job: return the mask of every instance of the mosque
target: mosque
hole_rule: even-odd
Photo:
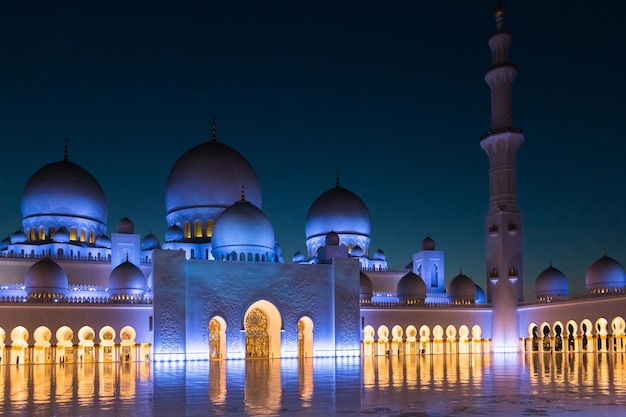
[[[389,268],[383,251],[370,251],[371,218],[366,204],[338,181],[311,204],[305,224],[307,254],[297,252],[287,263],[276,241],[272,225],[262,210],[262,193],[255,171],[243,155],[218,139],[214,123],[211,139],[183,153],[169,173],[165,193],[167,231],[162,241],[150,233],[142,237],[128,218],[120,219],[115,230],[107,234],[108,209],[105,191],[88,171],[71,160],[67,148],[63,159],[38,169],[25,184],[21,202],[22,226],[0,243],[0,363],[36,363],[356,356],[497,352],[585,352],[626,350],[626,273],[619,262],[605,255],[590,266],[586,274],[586,294],[570,295],[567,277],[552,265],[535,278],[535,300],[523,300],[522,217],[516,194],[516,154],[525,137],[512,123],[511,90],[518,70],[507,58],[512,35],[504,26],[504,11],[496,10],[496,30],[488,41],[494,59],[484,77],[491,90],[491,127],[479,142],[489,159],[489,203],[485,218],[486,262],[484,281],[476,283],[460,272],[445,285],[444,254],[428,236],[405,269]]]

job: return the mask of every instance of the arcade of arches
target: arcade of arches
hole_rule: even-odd
[[[558,352],[562,351],[569,352],[626,352],[626,321],[620,316],[616,316],[610,321],[605,318],[600,318],[593,322],[589,319],[584,319],[579,323],[573,320],[565,322],[557,321],[553,323],[544,322],[539,324],[531,323],[527,326],[528,332],[527,337],[523,339],[523,348],[525,352]]]
[[[427,325],[422,325],[418,330],[416,326],[410,325],[404,329],[399,325],[393,326],[390,333],[388,326],[382,325],[376,330],[370,325],[366,325],[363,331],[362,354],[365,356],[386,355],[396,356],[400,355],[462,353],[480,353],[489,351],[489,341],[482,338],[482,328],[476,324],[470,328],[464,324],[457,329],[454,325],[450,325],[445,328],[439,324],[431,328]]]
[[[17,364],[24,363],[29,364],[96,362],[133,361],[148,360],[150,356],[151,343],[137,343],[135,329],[130,326],[122,327],[119,332],[110,326],[104,326],[96,332],[91,326],[84,326],[76,330],[64,325],[54,331],[46,326],[39,326],[32,332],[23,326],[18,326],[8,331],[0,327],[0,363],[7,364]]]
[[[280,312],[271,302],[260,300],[250,306],[245,313],[243,321],[243,328],[245,332],[245,358],[281,358],[281,340],[282,318]],[[214,316],[209,322],[209,357],[215,360],[226,359],[226,330],[227,326],[225,319],[219,316]],[[308,316],[302,316],[297,323],[298,334],[297,357],[313,357],[313,322]]]

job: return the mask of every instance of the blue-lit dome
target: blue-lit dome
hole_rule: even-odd
[[[101,235],[96,238],[96,244],[97,246],[110,249],[112,244],[111,241],[109,237],[105,235]],[[69,240],[69,235],[68,238]]]
[[[327,234],[334,232],[339,236],[341,244],[356,246],[360,246],[367,255],[369,247],[371,227],[370,214],[366,205],[357,195],[350,191],[337,185],[337,186],[325,192],[316,199],[310,208],[306,217],[305,228],[306,241],[310,256],[315,256],[318,248],[324,244],[324,239]]]
[[[410,272],[401,278],[397,285],[397,297],[400,302],[412,304],[413,303],[424,303],[426,296],[426,285],[420,276],[412,272]]]
[[[23,243],[27,242],[27,238],[26,234],[22,231],[18,230],[11,235],[10,239],[12,244]]]
[[[384,261],[386,260],[386,256],[384,252],[380,249],[377,249],[373,256],[374,261],[375,260],[379,260]]]
[[[165,241],[168,242],[174,242],[182,240],[184,235],[182,230],[179,226],[175,225],[171,226],[170,226],[166,232],[165,237]]]
[[[451,303],[474,303],[476,298],[476,286],[472,280],[472,279],[461,273],[460,273],[451,280],[448,286],[447,295]]]
[[[61,226],[81,228],[92,231],[97,235],[105,233],[108,214],[107,201],[103,190],[97,180],[86,170],[68,160],[64,160],[44,166],[33,174],[25,185],[21,202],[24,230],[28,230],[33,227],[53,227],[58,230]]]
[[[257,261],[273,262],[275,258],[275,250],[276,244],[273,228],[268,218],[260,209],[250,202],[242,199],[225,210],[216,221],[213,229],[212,246],[212,252],[215,259]]]
[[[150,250],[159,249],[160,247],[160,241],[154,234],[150,233],[149,234],[145,236],[141,244],[142,250]]]
[[[293,255],[292,260],[293,263],[297,263],[304,262],[305,260],[305,258],[303,254],[299,251],[298,251]]]
[[[614,259],[605,255],[593,263],[589,268],[585,277],[586,289],[591,292],[598,292],[614,290],[622,290],[626,285],[626,274],[621,264]]]
[[[44,300],[62,298],[65,296],[68,286],[68,279],[64,270],[54,261],[47,259],[42,259],[31,266],[26,273],[24,280],[24,286],[28,296]]]
[[[187,222],[193,223],[201,220],[205,225],[208,220],[215,220],[228,207],[239,200],[239,192],[243,186],[246,191],[246,198],[254,205],[260,208],[262,204],[262,196],[258,178],[251,164],[236,150],[222,143],[216,141],[214,136],[212,141],[203,143],[194,147],[181,156],[170,171],[166,186],[165,199],[167,215],[166,220],[170,226],[176,224],[182,227]]]
[[[351,255],[354,257],[361,257],[365,254],[364,253],[363,249],[359,246],[357,244],[352,250]]]
[[[537,299],[546,299],[567,297],[569,292],[569,284],[566,276],[559,270],[550,265],[550,266],[540,273],[535,280],[534,292]]]
[[[486,295],[484,291],[480,286],[476,284],[476,294],[475,303],[478,304],[482,304],[486,303]]]
[[[326,235],[325,242],[326,246],[339,246],[340,242],[339,236],[336,232],[332,231]]]
[[[111,297],[115,299],[120,299],[120,296],[128,296],[132,298],[143,296],[147,288],[147,282],[143,273],[139,268],[129,261],[125,261],[112,270],[109,276],[108,285],[108,291]]]

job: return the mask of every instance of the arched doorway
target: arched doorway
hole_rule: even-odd
[[[118,360],[115,350],[115,339],[116,333],[114,329],[109,326],[104,326],[99,332],[100,343],[101,351],[99,356],[102,362],[112,362]]]
[[[85,362],[89,363],[95,361],[94,344],[95,331],[89,326],[84,326],[78,331],[79,345],[79,362]]]
[[[121,361],[128,362],[137,360],[136,355],[135,343],[136,333],[134,328],[130,326],[126,326],[120,330],[121,342],[120,341],[121,356]]]
[[[34,335],[35,342],[34,351],[34,355],[33,362],[37,364],[42,363],[50,363],[53,361],[51,345],[50,341],[51,339],[51,332],[49,328],[45,326],[40,326],[35,330]]]
[[[8,361],[8,363],[13,363],[17,364],[22,363],[26,363],[26,349],[28,346],[29,331],[23,326],[18,326],[11,330],[11,356]]]
[[[246,358],[277,358],[281,356],[280,347],[280,331],[282,327],[282,321],[281,316],[277,308],[271,303],[265,300],[261,300],[252,304],[246,312],[244,319]]]
[[[298,322],[298,357],[302,358],[311,357],[313,356],[313,322],[310,318],[305,316],[301,318]]]
[[[65,363],[73,363],[75,360],[74,342],[73,344],[74,333],[72,329],[67,326],[63,326],[58,329],[56,333],[57,343],[57,357],[60,362]]]
[[[224,319],[218,316],[216,316],[209,321],[209,358],[213,360],[226,359],[226,323]]]

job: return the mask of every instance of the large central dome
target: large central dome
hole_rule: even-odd
[[[88,229],[95,228],[99,234],[105,233],[108,214],[107,201],[103,190],[97,180],[87,171],[66,159],[44,166],[31,176],[24,188],[21,204],[22,208],[23,224],[25,229],[42,226],[71,227],[85,224]]]
[[[171,171],[167,181],[165,199],[167,214],[167,221],[170,226],[176,224],[180,226],[187,222],[215,220],[223,210],[239,200],[242,187],[245,188],[246,197],[251,203],[260,208],[262,204],[262,197],[259,182],[255,172],[250,163],[236,150],[222,143],[216,141],[214,136],[212,141],[203,143],[190,149],[178,159]]]

